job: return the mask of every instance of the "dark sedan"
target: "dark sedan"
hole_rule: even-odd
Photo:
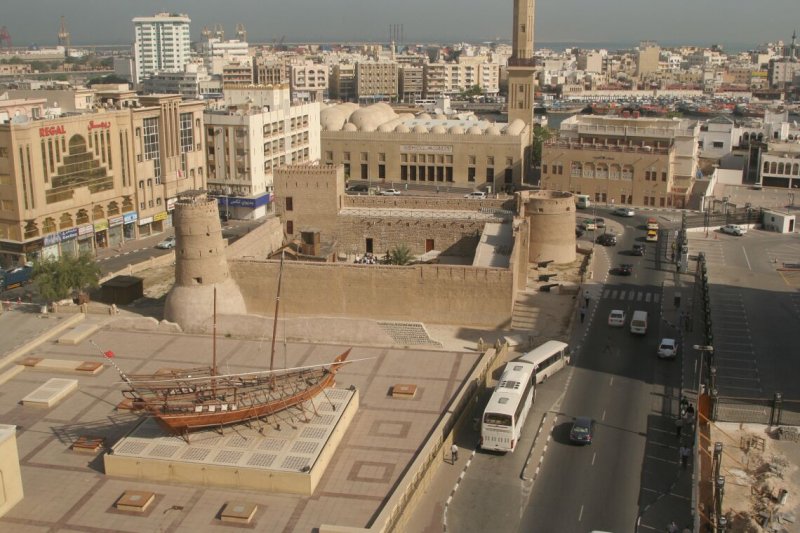
[[[628,276],[632,275],[633,268],[633,264],[621,264],[615,269],[615,273],[618,275],[624,276]]]
[[[595,422],[593,419],[586,417],[579,417],[574,419],[572,427],[570,431],[570,442],[577,444],[591,444],[595,428]]]
[[[631,251],[631,255],[636,256],[643,256],[645,255],[646,247],[644,244],[634,244]]]
[[[599,235],[596,239],[596,242],[604,246],[615,246],[617,243],[617,239],[616,235],[608,233]]]

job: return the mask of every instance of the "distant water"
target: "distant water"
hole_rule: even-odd
[[[545,48],[560,52],[568,48],[595,49],[605,49],[610,51],[623,50],[628,50],[638,47],[640,41],[630,42],[558,42],[537,41],[534,46],[540,49]],[[732,43],[698,42],[691,43],[687,42],[656,42],[661,48],[670,48],[684,46],[696,46],[709,47],[715,44],[721,46],[726,53],[733,53],[750,50],[755,48],[759,45],[750,43]]]

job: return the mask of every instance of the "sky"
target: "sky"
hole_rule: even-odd
[[[199,40],[202,26],[222,24],[228,38],[235,38],[235,24],[245,23],[249,42],[270,42],[285,36],[285,42],[339,41],[388,41],[390,24],[403,24],[404,43],[427,42],[476,42],[511,39],[512,0],[131,0],[2,0],[0,24],[6,26],[15,46],[56,45],[60,16],[64,15],[74,44],[127,44],[133,41],[132,18],[164,11],[187,13],[192,20],[192,40]],[[535,37],[536,42],[603,43],[633,44],[643,40],[654,40],[665,46],[677,44],[721,44],[747,48],[769,41],[790,40],[795,26],[800,26],[800,0],[571,0],[537,0],[536,4]]]

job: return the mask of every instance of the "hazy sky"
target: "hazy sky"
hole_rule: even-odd
[[[387,41],[390,24],[404,24],[404,42],[424,42],[482,41],[497,38],[509,40],[513,0],[124,0],[0,0],[0,24],[7,27],[15,46],[55,44],[60,15],[65,15],[74,43],[127,43],[133,40],[132,18],[167,11],[187,13],[192,20],[192,39],[197,40],[203,25],[223,24],[227,37],[233,37],[236,23],[245,23],[250,42],[267,42],[285,35],[287,42],[310,41]],[[781,39],[789,41],[795,25],[800,26],[800,0],[563,0],[537,0],[535,38],[541,42],[596,42],[631,43],[650,38],[664,44],[687,43],[714,43],[750,45]]]

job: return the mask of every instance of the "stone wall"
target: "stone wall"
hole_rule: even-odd
[[[446,255],[472,258],[487,220],[454,219],[450,220],[419,218],[362,216],[353,214],[339,215],[336,235],[339,253],[352,254],[362,254],[367,251],[367,239],[372,239],[372,252],[380,256],[399,245],[406,245],[415,256],[426,253],[426,241],[432,241],[432,248]]]
[[[406,267],[326,263],[302,263],[288,262],[284,264],[281,310],[288,316],[327,316],[410,321],[498,328],[506,327],[510,324],[514,293],[512,271],[505,269],[468,267],[444,265],[418,265]],[[231,273],[245,297],[248,313],[269,315],[273,313],[279,265],[277,261],[257,261],[231,260],[230,265]]]
[[[387,208],[420,209],[440,211],[460,210],[465,211],[480,211],[484,208],[495,209],[503,209],[511,211],[515,210],[515,202],[514,197],[488,198],[483,200],[462,198],[422,196],[390,196],[346,195],[342,201],[342,207],[373,208]]]
[[[322,165],[292,165],[276,170],[274,183],[275,189],[275,212],[282,220],[285,233],[291,238],[300,236],[300,231],[311,230],[320,231],[322,242],[332,242],[335,238],[332,233],[336,226],[337,217],[344,195],[344,171],[342,166]]]
[[[274,217],[266,219],[264,222],[247,233],[228,246],[225,251],[228,260],[237,258],[246,259],[265,259],[272,253],[280,248],[283,242],[283,231],[281,220]]]

